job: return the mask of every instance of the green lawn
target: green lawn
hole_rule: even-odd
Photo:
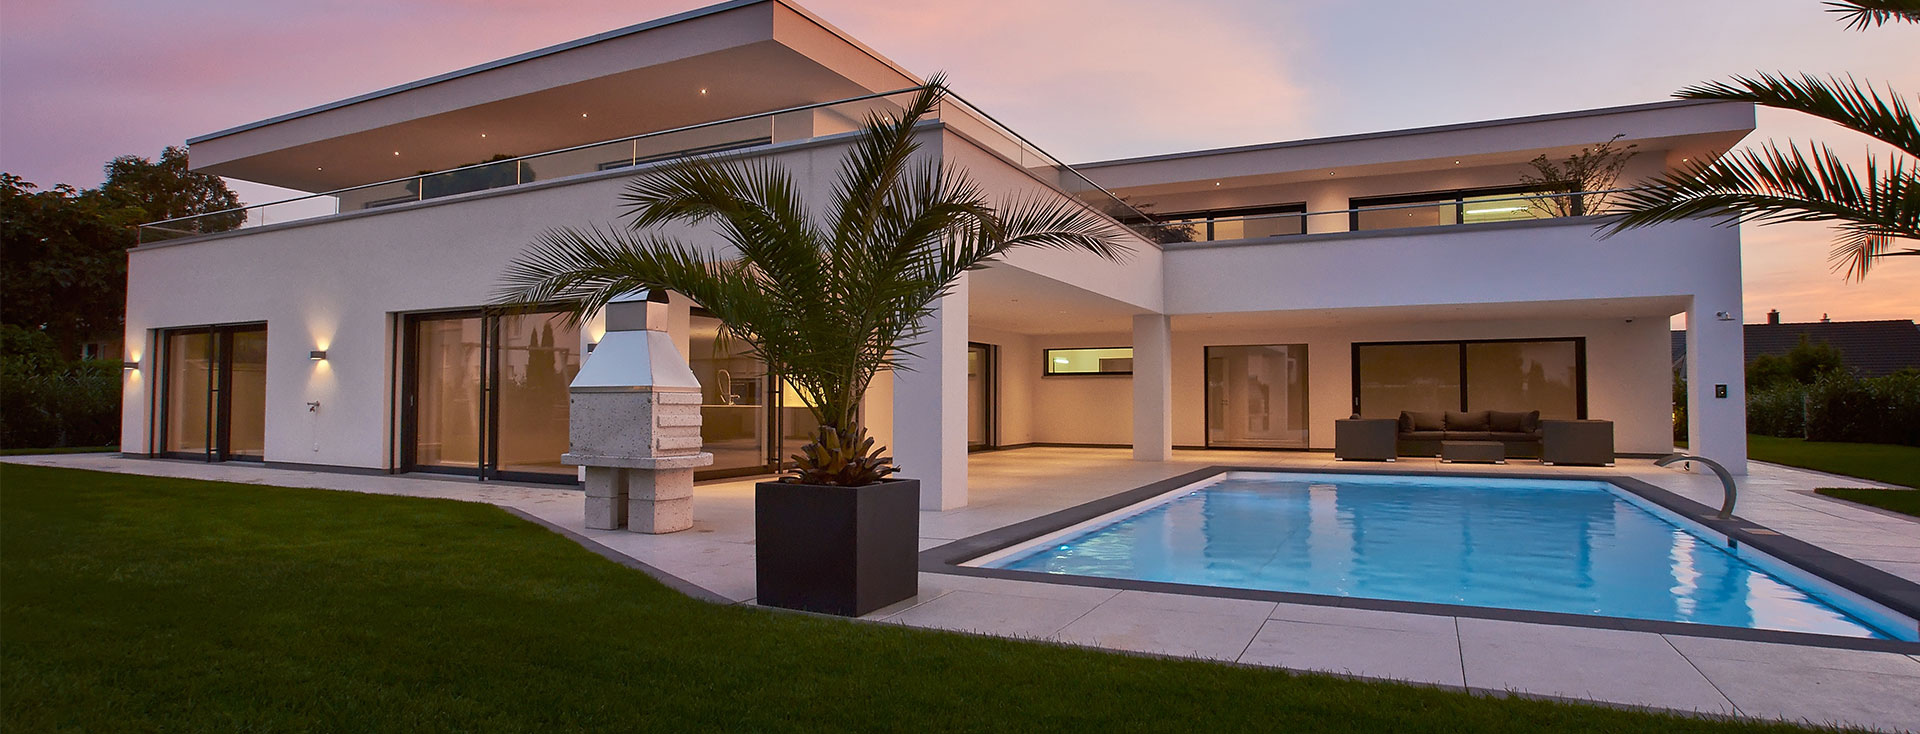
[[[925,730],[1674,731],[1782,730],[1792,727],[1695,719],[1534,700],[1477,697],[1437,690],[1184,661],[1161,660],[704,604],[493,507],[456,502],[142,477],[7,465],[0,467],[0,709],[0,728],[10,732],[77,731],[687,730]]]
[[[1897,445],[1806,441],[1801,439],[1748,435],[1749,455],[1751,459],[1855,477],[1912,488],[1920,488],[1920,447]]]
[[[1892,490],[1857,488],[1821,488],[1814,490],[1819,494],[1905,514],[1920,517],[1920,491],[1912,490]]]

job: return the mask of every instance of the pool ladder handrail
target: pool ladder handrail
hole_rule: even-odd
[[[1716,461],[1699,456],[1677,453],[1673,453],[1655,461],[1656,466],[1663,467],[1680,462],[1697,462],[1703,464],[1716,474],[1723,485],[1725,497],[1723,505],[1718,514],[1718,520],[1732,520],[1737,496],[1736,484],[1730,472]]]

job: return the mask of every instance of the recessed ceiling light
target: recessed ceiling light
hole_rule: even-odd
[[[316,171],[320,171],[324,170],[323,167],[316,167]]]
[[[1214,185],[1217,187],[1221,185],[1221,183],[1216,181]]]
[[[483,132],[483,133],[480,134],[480,137],[485,138],[487,137],[487,134]]]
[[[399,156],[400,154],[400,152],[398,151],[394,151],[393,154],[395,156]]]
[[[1455,160],[1454,163],[1456,165],[1462,164],[1460,160]]]
[[[582,113],[580,117],[585,118],[589,115],[586,113]]]
[[[708,94],[708,90],[705,88],[701,88],[698,92],[702,95]]]

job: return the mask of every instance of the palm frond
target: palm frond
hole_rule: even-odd
[[[1840,15],[1848,30],[1865,30],[1895,21],[1920,24],[1920,3],[1913,0],[1832,0],[1826,3],[1828,12]]]
[[[1920,128],[1905,99],[1890,89],[1884,99],[1870,83],[1864,85],[1850,77],[1821,79],[1804,74],[1798,79],[1763,73],[1756,78],[1737,76],[1730,82],[1713,82],[1687,87],[1677,92],[1674,96],[1687,99],[1742,101],[1780,109],[1794,110],[1822,118],[1890,144],[1913,156],[1920,156]]]

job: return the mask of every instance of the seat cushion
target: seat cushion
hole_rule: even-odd
[[[1489,430],[1496,432],[1519,433],[1527,431],[1526,424],[1527,412],[1488,411],[1489,421]]]
[[[1489,415],[1488,411],[1477,411],[1465,412],[1447,411],[1444,415],[1445,430],[1449,432],[1461,431],[1482,432],[1490,430],[1488,423]]]
[[[1446,438],[1446,433],[1443,431],[1415,431],[1405,432],[1401,434],[1400,438],[1408,440],[1442,440]]]
[[[1446,430],[1445,419],[1445,414],[1437,411],[1409,411],[1401,413],[1401,432],[1440,431]]]
[[[1538,442],[1540,439],[1538,435],[1530,432],[1512,431],[1497,431],[1490,432],[1491,440],[1507,442]]]
[[[1458,431],[1450,430],[1445,432],[1444,439],[1451,441],[1487,441],[1494,440],[1494,433],[1486,431]]]

